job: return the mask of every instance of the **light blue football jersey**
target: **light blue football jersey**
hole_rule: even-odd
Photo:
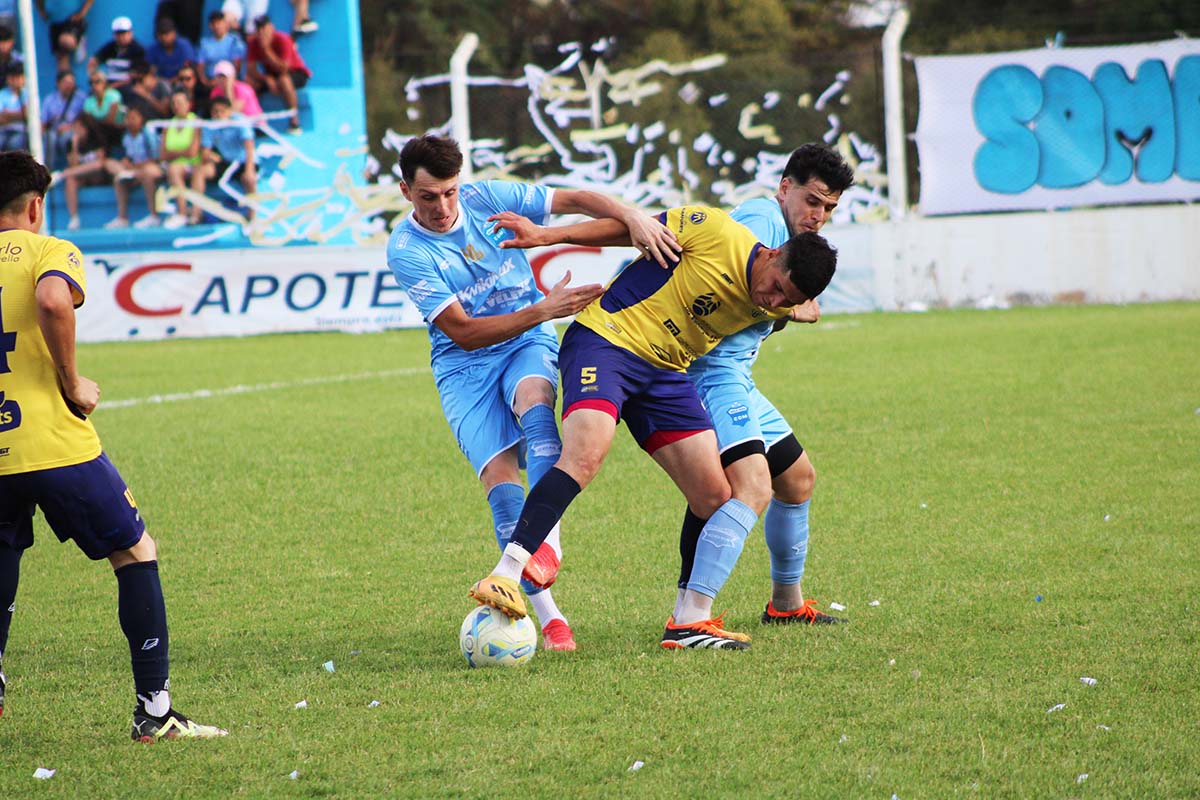
[[[766,321],[753,325],[724,338],[712,351],[692,362],[688,369],[689,377],[698,380],[714,369],[733,369],[744,374],[748,379],[762,342],[772,331],[774,321]],[[761,243],[771,248],[779,247],[790,239],[782,211],[776,199],[763,197],[749,200],[741,204],[732,211],[730,216],[751,230]]]
[[[512,236],[507,230],[493,231],[494,223],[487,222],[487,217],[506,210],[520,214],[539,224],[545,224],[550,214],[554,189],[536,185],[504,181],[487,181],[459,186],[459,218],[449,232],[438,233],[425,229],[410,214],[392,231],[387,248],[388,264],[398,283],[425,318],[431,343],[431,363],[436,377],[491,355],[499,357],[521,337],[469,352],[462,350],[432,322],[445,308],[457,300],[471,318],[512,313],[540,301],[544,296],[537,286],[528,258],[521,249],[500,249],[499,243]],[[545,332],[554,337],[553,327],[547,323],[521,336]]]

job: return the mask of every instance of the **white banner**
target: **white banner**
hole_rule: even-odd
[[[1058,208],[1121,203],[1191,200],[1200,198],[1200,39],[1180,39],[1151,44],[1086,48],[1055,48],[983,55],[923,57],[915,59],[920,97],[917,135],[921,183],[920,212],[929,215],[985,211]]]

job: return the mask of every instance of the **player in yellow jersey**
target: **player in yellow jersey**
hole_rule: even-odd
[[[690,587],[679,597],[661,638],[663,648],[748,649],[749,636],[725,630],[722,618],[712,616],[712,601],[732,571],[747,535],[770,498],[770,485],[750,485],[733,494],[722,468],[712,424],[684,370],[725,337],[758,322],[782,318],[823,291],[834,274],[837,253],[818,233],[800,233],[778,248],[765,248],[747,229],[716,208],[688,207],[669,210],[660,219],[677,235],[682,251],[678,263],[666,270],[646,257],[632,263],[611,282],[603,296],[583,310],[565,333],[559,356],[563,390],[563,447],[560,459],[529,493],[512,539],[492,574],[474,585],[472,596],[518,617],[526,614],[515,583],[521,576],[538,586],[551,584],[558,564],[530,557],[576,495],[594,478],[612,443],[618,420],[624,420],[637,441],[677,484],[696,518],[704,522],[698,538]],[[507,212],[494,217],[495,224],[515,232],[507,246],[531,247],[566,242],[597,246],[631,244],[621,222],[602,220],[557,228],[541,228]]]
[[[35,508],[40,508],[47,523],[61,541],[72,539],[91,560],[108,559],[117,577],[119,622],[129,644],[136,696],[131,738],[149,742],[164,738],[209,738],[226,734],[219,728],[195,723],[172,708],[168,688],[168,629],[154,542],[124,481],[101,449],[99,438],[87,417],[100,402],[99,386],[78,373],[76,366],[74,309],[83,304],[87,285],[80,251],[70,242],[37,234],[43,223],[45,194],[51,174],[26,152],[0,152],[0,665],[3,659],[15,603],[21,555],[33,542]],[[4,706],[5,677],[0,671],[0,714]]]

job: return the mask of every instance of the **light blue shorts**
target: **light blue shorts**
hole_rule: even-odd
[[[750,381],[697,381],[697,389],[703,402],[711,417],[721,452],[748,441],[762,440],[768,450],[777,442],[793,431],[782,415],[764,395]]]
[[[444,414],[461,450],[470,462],[478,476],[493,458],[521,441],[523,434],[513,410],[516,388],[523,379],[530,377],[545,378],[556,390],[558,374],[558,339],[535,329],[501,352],[480,356],[474,363],[437,379],[437,386]]]

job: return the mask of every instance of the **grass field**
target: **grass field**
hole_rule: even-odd
[[[26,558],[8,652],[9,700],[0,727],[0,797],[671,797],[938,798],[1197,797],[1200,778],[1200,304],[829,317],[769,339],[758,367],[759,384],[792,421],[818,469],[806,593],[846,605],[853,624],[835,630],[765,629],[756,623],[770,588],[760,525],[718,603],[732,628],[755,634],[751,651],[670,653],[656,646],[674,595],[681,499],[623,431],[601,475],[563,520],[566,558],[556,593],[581,642],[576,654],[541,653],[518,671],[468,671],[457,650],[457,629],[470,604],[465,591],[497,558],[485,500],[440,416],[423,331],[86,346],[80,370],[101,383],[106,401],[93,418],[158,540],[171,625],[172,695],[184,713],[231,729],[226,740],[135,746],[127,740],[133,690],[110,570],[57,543],[43,526]],[[38,766],[59,770],[49,782],[32,779]]]

